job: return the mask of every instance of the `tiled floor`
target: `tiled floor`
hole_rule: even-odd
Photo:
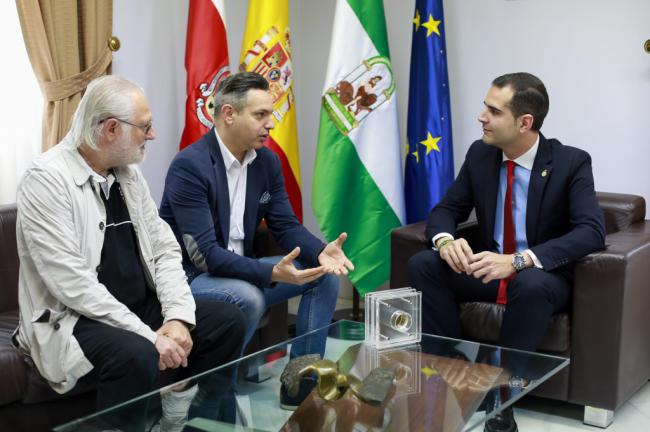
[[[597,432],[603,430],[595,427],[582,424],[583,407],[539,398],[526,398],[515,406],[515,417],[521,432],[557,432],[590,431]],[[615,412],[613,423],[605,430],[609,432],[635,432],[650,431],[650,382],[643,387],[627,402]]]

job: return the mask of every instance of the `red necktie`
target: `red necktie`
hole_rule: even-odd
[[[504,254],[513,254],[515,251],[515,232],[513,215],[512,196],[512,186],[514,178],[514,173],[515,163],[511,160],[506,160],[507,178],[507,188],[504,203],[503,220],[504,218],[502,252]],[[514,276],[514,274],[508,278],[500,280],[497,298],[497,303],[505,305],[507,302],[507,298],[506,289],[509,282]]]

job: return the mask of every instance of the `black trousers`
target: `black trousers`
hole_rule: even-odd
[[[147,339],[135,333],[95,321],[82,316],[77,323],[73,333],[88,360],[93,364],[94,370],[83,380],[95,380],[97,384],[97,409],[102,410],[151,391],[156,387],[160,373],[158,366],[159,355],[154,345]],[[188,366],[177,368],[176,380],[181,380],[235,359],[239,357],[245,332],[245,317],[236,305],[210,300],[196,300],[196,326],[192,331],[193,347],[188,359]],[[140,430],[147,407],[145,400],[141,404],[123,412],[115,420],[115,425],[126,430]],[[145,305],[138,310],[139,317],[155,331],[163,324],[160,302],[154,297],[149,297]]]
[[[458,308],[458,303],[472,301],[496,302],[499,280],[484,284],[478,279],[463,273],[457,275],[441,257],[434,250],[426,250],[415,255],[408,261],[408,273],[411,286],[422,292],[422,332],[456,338],[461,338],[461,326]],[[510,282],[507,289],[507,305],[502,324],[499,342],[501,346],[529,351],[537,350],[542,341],[552,315],[566,306],[570,296],[571,285],[565,274],[550,272],[535,268],[529,268],[519,273]]]

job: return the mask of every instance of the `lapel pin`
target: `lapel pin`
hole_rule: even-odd
[[[544,177],[546,177],[548,175],[548,171],[549,170],[545,169],[541,172],[541,176]]]

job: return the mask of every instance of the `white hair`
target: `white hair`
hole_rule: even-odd
[[[143,93],[142,89],[136,84],[129,80],[119,76],[107,75],[95,79],[90,82],[73,116],[70,130],[68,134],[73,144],[78,147],[84,145],[92,149],[97,150],[97,141],[101,128],[101,123],[110,117],[128,121],[135,113],[133,101],[135,93]]]

